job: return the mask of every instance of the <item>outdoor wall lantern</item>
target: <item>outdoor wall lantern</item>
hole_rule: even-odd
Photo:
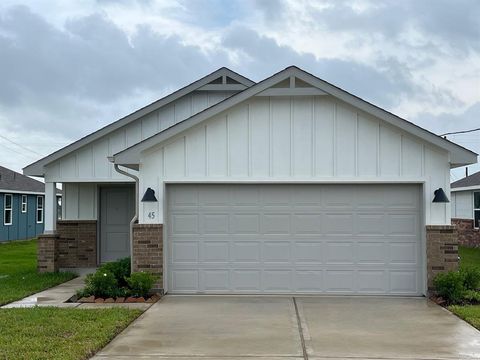
[[[446,195],[443,189],[442,188],[438,188],[438,189],[434,191],[434,197],[432,202],[435,203],[449,203],[449,200]]]
[[[156,202],[158,201],[156,197],[155,196],[155,191],[149,187],[148,187],[143,196],[141,200],[141,202]]]

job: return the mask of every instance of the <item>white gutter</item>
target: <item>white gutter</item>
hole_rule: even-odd
[[[139,182],[139,178],[136,176],[125,171],[121,169],[120,169],[118,164],[114,164],[114,169],[119,173],[128,177],[132,178],[135,182],[135,213],[133,218],[131,219],[129,227],[130,231],[130,245],[131,273],[133,269],[133,227],[134,223],[138,220],[139,208],[138,202]]]

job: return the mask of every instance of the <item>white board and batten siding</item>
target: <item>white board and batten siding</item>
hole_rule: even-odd
[[[163,190],[167,182],[296,182],[352,183],[356,182],[421,183],[424,187],[423,211],[425,224],[444,224],[450,222],[450,207],[431,203],[434,190],[440,187],[449,192],[449,160],[447,152],[426,143],[410,134],[401,131],[328,96],[310,96],[306,97],[257,97],[235,106],[226,112],[212,118],[147,151],[142,155],[140,177],[140,193],[144,192],[148,186],[155,189],[159,203],[140,203],[140,223],[163,223],[165,216],[163,212],[164,203]]]
[[[97,219],[97,186],[85,183],[120,182],[132,182],[132,179],[124,176],[115,171],[112,164],[108,161],[108,157],[149,137],[219,102],[232,95],[232,92],[217,92],[197,91],[183,97],[162,108],[91,143],[46,167],[45,178],[46,182],[60,182],[64,184],[64,197],[68,198],[63,215],[64,219],[79,220]]]

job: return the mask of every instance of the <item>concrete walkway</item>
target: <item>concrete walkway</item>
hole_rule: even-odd
[[[286,360],[290,359],[331,360],[390,359],[445,359],[480,359],[480,332],[442,308],[423,298],[323,297],[211,296],[167,296],[155,304],[94,357],[95,360],[106,360],[135,358],[144,359],[182,360],[187,359],[207,360],[231,359]]]
[[[125,307],[143,310],[147,309],[153,304],[147,303],[128,303],[112,304],[76,303],[66,303],[66,301],[76,294],[76,291],[84,287],[84,282],[85,276],[81,276],[51,288],[3,306],[1,308],[26,308],[38,306],[64,307],[71,308],[92,309],[116,307]]]

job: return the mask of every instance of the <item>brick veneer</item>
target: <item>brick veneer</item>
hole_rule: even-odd
[[[58,252],[58,268],[85,268],[97,266],[97,220],[59,220],[57,223],[57,228],[58,244],[57,248]]]
[[[88,268],[97,266],[97,224],[96,220],[59,220],[57,223],[57,231],[53,234],[43,234],[38,236],[38,240],[37,267],[39,272],[51,272],[58,271],[59,268]]]
[[[427,225],[426,228],[427,266],[427,283],[429,292],[433,290],[433,278],[439,273],[446,272],[458,269],[458,237],[456,227],[452,225]]]
[[[54,272],[58,270],[58,262],[57,239],[57,234],[42,234],[38,236],[37,261],[37,268],[38,272]]]
[[[133,262],[132,271],[143,271],[152,273],[161,277],[160,278],[155,285],[155,289],[163,289],[163,284],[162,280],[163,276],[163,224],[134,224],[133,231],[133,252],[132,256]]]
[[[456,226],[458,234],[458,239],[459,245],[470,247],[479,248],[480,246],[480,230],[473,227],[474,223],[473,219],[465,219],[453,218],[451,224]]]

